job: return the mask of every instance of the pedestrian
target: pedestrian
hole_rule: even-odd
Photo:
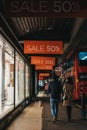
[[[48,93],[50,93],[50,108],[53,119],[52,117],[52,120],[54,124],[57,119],[58,115],[58,111],[60,99],[60,96],[62,91],[62,87],[60,79],[58,75],[54,74],[53,76],[53,80],[50,81],[48,87]]]
[[[66,109],[68,121],[71,121],[72,110],[73,96],[73,82],[71,77],[68,77],[66,80],[66,81],[63,87],[63,95],[64,93],[63,100],[63,106],[66,106]]]
[[[63,87],[65,83],[66,79],[64,74],[62,74],[61,82],[62,86],[61,99],[62,102],[63,100]]]

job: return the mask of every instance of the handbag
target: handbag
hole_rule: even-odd
[[[63,100],[67,100],[68,98],[67,94],[66,96],[65,94],[63,97]]]

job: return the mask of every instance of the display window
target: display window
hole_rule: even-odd
[[[3,116],[14,108],[14,50],[0,34],[0,118],[3,117]]]
[[[30,93],[29,92],[29,87],[30,89],[29,83],[30,79],[29,74],[29,69],[27,64],[25,67],[25,82],[26,86],[25,84],[26,88],[25,89],[26,97],[29,97]]]
[[[0,36],[0,119],[10,112],[16,108],[16,106],[17,106],[25,100],[25,98],[29,97],[30,95],[30,69],[29,67],[25,62],[20,54],[15,50],[14,49],[4,38],[4,36],[3,38],[1,34]]]
[[[21,56],[17,53],[16,52],[16,56],[15,60],[16,58],[15,64],[16,62],[15,67],[15,77],[16,75],[15,80],[15,104],[16,106],[21,103],[24,99],[24,62]]]

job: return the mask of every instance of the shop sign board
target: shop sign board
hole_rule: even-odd
[[[39,73],[40,78],[42,75],[43,77],[51,75],[48,73]]]
[[[53,68],[53,66],[51,65],[35,65],[35,70],[52,70]]]
[[[63,42],[61,41],[35,41],[32,40],[28,41],[24,41],[24,53],[27,54],[62,54],[63,52],[63,48],[62,50],[63,46]]]
[[[87,1],[85,0],[86,1],[78,0],[5,0],[5,6],[4,4],[5,8],[5,11],[6,15],[10,16],[11,17],[87,17]]]
[[[35,56],[31,56],[31,64],[40,65],[50,65],[55,66],[55,58],[53,57],[49,57]]]

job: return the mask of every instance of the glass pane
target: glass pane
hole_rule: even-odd
[[[21,100],[22,102],[24,98],[24,62],[22,58],[17,54],[16,55],[16,75],[15,79],[16,77],[15,83],[16,87],[15,85],[15,98],[16,104],[17,106],[20,102],[21,104]]]
[[[0,42],[0,118],[2,117],[12,110],[14,108],[13,104],[14,106],[14,50],[1,36],[0,39],[1,37]]]
[[[2,87],[2,76],[3,78],[2,69],[3,69],[2,66],[2,56],[3,44],[1,37],[0,38],[0,118],[2,114],[2,101],[4,98],[3,93],[4,91]]]
[[[79,66],[87,66],[87,52],[79,52],[78,58],[79,60]]]
[[[79,52],[79,60],[87,60],[87,52]]]
[[[29,76],[28,65],[26,65],[26,74],[25,78],[26,76],[25,82],[26,80],[25,84],[26,82],[26,87],[25,91],[26,93],[26,97],[29,97]]]

